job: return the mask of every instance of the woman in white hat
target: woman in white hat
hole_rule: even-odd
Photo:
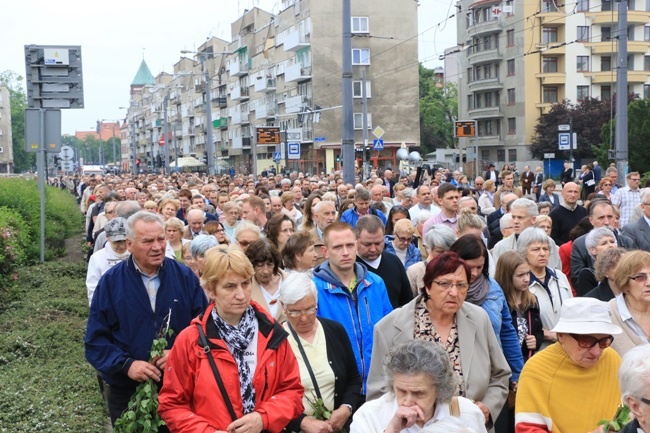
[[[614,336],[622,332],[621,328],[612,324],[607,304],[593,298],[571,298],[565,300],[562,306],[559,320],[551,332],[556,332],[558,341],[534,356],[526,363],[521,374],[517,392],[515,422],[517,431],[556,432],[603,432],[596,424],[603,419],[612,419],[621,400],[617,374],[621,361],[620,357],[610,346],[614,340]]]

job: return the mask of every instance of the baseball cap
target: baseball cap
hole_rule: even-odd
[[[104,227],[105,232],[108,240],[114,242],[126,240],[126,219],[119,217],[108,221]]]

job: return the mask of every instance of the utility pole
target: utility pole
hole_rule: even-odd
[[[354,185],[355,181],[354,134],[353,122],[354,118],[353,113],[353,105],[352,84],[353,72],[352,68],[351,25],[351,0],[342,0],[342,27],[343,31],[342,46],[342,65],[343,125],[341,147],[341,160],[343,164],[343,175],[344,183]]]
[[[362,88],[361,90],[362,94],[362,114],[363,144],[363,172],[362,179],[369,175],[369,159],[366,157],[369,155],[368,142],[368,114],[367,103],[366,80],[366,72],[365,67],[362,73],[362,80],[361,84]]]
[[[616,158],[616,165],[618,172],[617,184],[622,185],[626,185],[625,178],[628,171],[628,98],[627,88],[628,84],[627,74],[628,50],[627,44],[628,32],[627,9],[627,2],[619,0],[618,9],[618,41],[616,103],[616,128],[615,132]]]
[[[214,175],[215,161],[214,163],[215,151],[213,139],[212,128],[211,96],[209,72],[207,66],[207,55],[201,56],[205,82],[206,110],[206,138],[208,142],[207,145],[207,154],[208,174],[209,176]]]
[[[163,100],[164,120],[164,155],[163,172],[166,176],[169,172],[168,170],[169,160],[169,146],[171,145],[171,141],[169,135],[168,115],[167,111],[168,101],[168,95],[165,95]]]

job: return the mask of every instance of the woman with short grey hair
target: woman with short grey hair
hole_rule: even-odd
[[[423,280],[427,263],[444,251],[448,251],[457,238],[456,234],[453,229],[445,225],[439,224],[432,227],[425,235],[423,240],[427,256],[425,260],[410,266],[407,270],[407,274],[414,296],[418,295],[424,286]]]
[[[218,245],[218,242],[214,236],[210,235],[197,235],[191,242],[190,246],[190,250],[192,257],[195,261],[197,265],[200,277],[203,273],[203,268],[205,264],[205,254],[209,249]]]
[[[361,386],[361,380],[356,364],[354,353],[349,339],[343,326],[337,322],[323,318],[317,318],[318,293],[315,284],[307,274],[298,272],[287,275],[280,288],[279,300],[287,319],[283,326],[290,335],[288,339],[299,365],[301,381],[305,391],[303,398],[304,412],[288,424],[287,429],[294,432],[331,431],[338,431],[343,428],[348,428],[354,411],[358,405]],[[317,399],[322,399],[323,404],[332,414],[329,420],[319,420],[314,417],[314,408],[312,404]]]
[[[635,419],[623,427],[620,433],[635,433],[639,432],[650,433],[650,345],[637,346],[630,350],[623,356],[619,371],[619,383],[622,395],[622,400],[630,409]]]
[[[597,286],[598,282],[593,265],[602,253],[609,249],[617,248],[617,242],[613,231],[607,227],[599,227],[591,230],[585,237],[585,246],[592,259],[592,267],[585,267],[580,270],[575,287],[577,296],[583,296]]]
[[[454,397],[458,389],[457,378],[452,369],[448,354],[443,347],[435,343],[420,339],[413,339],[402,344],[386,355],[383,361],[383,370],[387,385],[381,390],[386,393],[378,399],[366,403],[355,414],[350,433],[386,433],[415,432],[451,416],[456,416],[465,426],[473,428],[478,432],[485,432],[485,417],[479,408],[469,399],[462,397]],[[451,415],[454,411],[459,415]]]

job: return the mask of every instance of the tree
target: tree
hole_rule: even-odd
[[[588,98],[576,104],[571,103],[567,100],[554,104],[548,113],[541,116],[536,126],[530,149],[533,156],[542,159],[545,152],[560,154],[560,158],[568,159],[570,151],[558,151],[558,125],[572,123],[572,131],[577,133],[577,149],[573,151],[573,156],[578,159],[585,158],[590,158],[594,156],[593,148],[600,146],[602,126],[609,121],[612,113],[611,108],[612,101],[603,101],[593,98]]]
[[[12,144],[15,172],[20,172],[34,169],[35,163],[35,154],[26,152],[25,147],[24,129],[25,127],[24,117],[27,106],[27,97],[22,85],[23,77],[16,73],[8,70],[0,73],[0,83],[5,84],[9,91],[10,98],[12,137]]]
[[[637,99],[628,104],[628,158],[630,171],[638,171],[642,173],[649,171],[650,163],[650,152],[648,152],[648,144],[650,141],[650,100],[646,99]],[[615,137],[615,128],[616,124],[615,119],[613,119],[602,127],[601,142],[606,143],[601,146],[603,159],[599,158],[598,159],[604,167],[611,161],[606,152],[609,148],[610,136],[610,130],[613,137]]]
[[[453,132],[454,122],[458,116],[458,90],[454,83],[447,82],[442,85],[433,79],[434,75],[433,71],[420,65],[419,69],[420,77],[419,85],[420,101],[420,117],[421,145],[425,153],[432,151],[437,148],[450,148],[455,146],[455,140]]]

